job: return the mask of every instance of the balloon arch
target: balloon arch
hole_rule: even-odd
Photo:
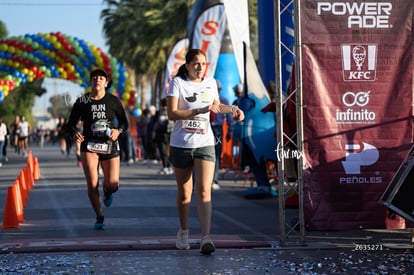
[[[27,34],[2,40],[0,40],[0,102],[17,87],[24,83],[47,77],[68,80],[78,84],[86,89],[89,87],[89,73],[91,69],[98,68],[103,68],[109,75],[113,82],[112,86],[108,91],[121,99],[125,105],[136,111],[138,109],[137,102],[138,95],[132,88],[132,83],[125,69],[117,59],[105,53],[99,48],[76,37],[72,37],[58,32],[54,33],[49,33]]]

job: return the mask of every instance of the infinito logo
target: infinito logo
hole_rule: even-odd
[[[354,2],[339,1],[335,2],[317,2],[317,15],[320,16],[325,13],[329,13],[335,16],[348,16],[347,25],[348,28],[356,27],[361,28],[378,28],[376,29],[392,28],[392,24],[390,22],[390,17],[393,7],[391,2],[364,2],[360,3]]]
[[[362,107],[367,105],[369,101],[369,97],[370,91],[367,92],[363,91],[355,93],[350,91],[345,93],[344,94],[342,97],[342,101],[344,105],[348,107],[352,107],[356,105]]]
[[[360,107],[364,107],[369,104],[370,95],[371,91],[367,91],[353,92],[349,91],[344,93],[342,97],[342,104],[348,108],[344,111],[337,108],[335,116],[338,124],[370,124],[375,122],[376,117],[376,113],[372,112],[365,108],[357,108]]]
[[[350,44],[342,44],[341,47],[342,59],[343,71],[343,75],[344,81],[375,81],[376,79],[377,48],[377,44],[360,44],[356,45]]]

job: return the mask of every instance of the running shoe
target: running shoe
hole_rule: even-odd
[[[213,242],[210,238],[209,236],[204,236],[202,239],[200,246],[200,252],[205,255],[209,255],[213,253],[215,250],[215,246]]]
[[[95,230],[100,230],[104,229],[104,218],[103,216],[101,217],[97,217],[96,221],[94,226]]]
[[[106,207],[110,207],[112,205],[113,197],[112,193],[106,193],[105,191],[105,194],[103,202]]]
[[[189,238],[189,230],[184,230],[180,229],[177,234],[176,247],[177,249],[186,250],[190,249]]]

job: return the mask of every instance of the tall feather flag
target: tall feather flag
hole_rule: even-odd
[[[168,58],[166,65],[166,69],[164,81],[164,93],[163,98],[167,93],[169,88],[169,84],[171,80],[176,74],[180,66],[185,63],[185,55],[188,49],[189,40],[187,38],[183,38],[178,41],[174,46]]]
[[[226,16],[223,3],[218,0],[197,0],[190,11],[190,13],[187,25],[187,35],[189,38],[189,48],[198,48],[202,50],[206,53],[206,57],[208,64],[206,76],[213,77],[216,69],[218,57],[220,52],[222,39],[226,25]]]

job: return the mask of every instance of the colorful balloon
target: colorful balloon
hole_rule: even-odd
[[[89,73],[92,69],[101,68],[107,71],[113,82],[112,86],[108,92],[118,96],[126,105],[136,101],[135,91],[130,103],[130,101],[133,84],[124,67],[118,60],[90,43],[76,37],[72,37],[59,32],[53,33],[26,34],[5,39],[0,41],[0,103],[15,88],[22,84],[47,77],[60,78],[74,82],[85,88],[89,88]]]

